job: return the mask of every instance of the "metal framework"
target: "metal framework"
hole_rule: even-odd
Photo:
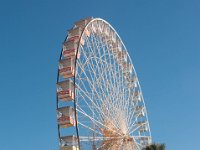
[[[58,123],[58,130],[60,142],[60,150],[74,150],[78,149],[85,150],[140,150],[145,146],[151,143],[151,134],[147,114],[147,112],[137,75],[130,57],[127,50],[120,37],[112,26],[104,20],[99,18],[87,18],[76,22],[73,28],[68,31],[68,35],[65,39],[59,61],[59,66],[57,80],[57,101]]]

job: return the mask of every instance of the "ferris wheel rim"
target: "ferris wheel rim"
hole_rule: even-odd
[[[80,51],[80,47],[81,43],[80,42],[81,38],[83,38],[83,34],[85,33],[87,27],[93,22],[98,20],[102,21],[108,25],[114,32],[118,38],[119,38],[120,42],[123,46],[127,52],[128,57],[130,62],[131,62],[131,64],[133,64],[132,59],[131,59],[126,47],[121,38],[117,32],[112,26],[112,25],[103,19],[99,18],[92,18],[83,29],[83,30],[80,37],[78,42],[78,46],[76,55],[75,60],[75,74],[73,80],[74,78],[74,86],[75,84],[76,86],[76,81],[77,75],[76,77],[77,71],[77,62],[78,52]],[[79,125],[78,121],[77,112],[77,108],[76,93],[75,86],[74,87],[74,96],[75,94],[74,100],[75,116],[76,126],[76,130],[78,139],[79,147],[80,149],[80,140],[78,125]],[[148,117],[147,113],[147,109],[145,113],[145,114],[147,122],[148,122],[149,132],[151,138],[151,133],[149,125]],[[143,102],[145,109],[146,107],[145,102],[143,96],[143,94],[141,93],[142,102]],[[138,77],[136,72],[134,66],[132,65],[132,69],[133,69],[135,75]],[[139,80],[136,82],[138,82],[139,90],[142,92],[140,85]],[[60,129],[59,129],[60,127],[58,125],[59,136],[60,139]],[[62,58],[62,50],[61,52],[60,58],[59,60],[63,59]],[[59,81],[59,73],[58,71],[57,82]],[[67,35],[64,41],[65,41],[69,38],[68,37]],[[57,109],[58,107],[58,96],[57,98]]]
[[[123,41],[115,29],[110,23],[105,20],[101,18],[92,18],[92,20],[90,20],[84,28],[81,34],[80,40],[82,38],[84,33],[86,29],[91,23],[95,21],[100,20],[107,24],[115,33],[119,39],[121,43],[124,47],[127,52],[127,49]],[[132,65],[132,68],[134,72],[137,77],[138,78],[137,73],[134,66]],[[143,93],[141,93],[142,98],[145,108],[146,106],[143,96]],[[80,47],[80,41],[79,39],[77,51],[79,51]],[[139,80],[138,81],[138,83],[140,91],[142,92],[142,91]],[[130,61],[132,62],[130,63],[133,64],[132,59],[130,59],[130,57],[129,53],[127,53],[128,56]],[[77,56],[76,54],[75,65],[75,71],[76,69],[76,64]],[[148,115],[147,115],[146,116],[148,122],[149,122]],[[148,132],[150,132],[150,137],[152,137],[151,135],[151,131]],[[147,113],[147,111],[146,109],[146,115]],[[150,126],[149,129],[150,130]],[[76,79],[76,76],[75,77]],[[149,127],[149,124],[148,125]]]

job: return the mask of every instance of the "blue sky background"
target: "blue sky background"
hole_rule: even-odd
[[[156,142],[166,143],[167,150],[187,150],[198,149],[199,145],[200,125],[200,97],[199,99],[200,89],[200,0],[125,0],[121,1],[113,0],[103,0],[99,1],[91,0],[28,0],[0,0],[0,111],[0,150],[53,150],[58,148],[56,117],[56,102],[55,87],[57,71],[57,63],[61,49],[61,46],[66,34],[67,29],[71,28],[74,22],[82,18],[90,16],[99,17],[108,21],[117,31],[125,44],[134,63],[142,88],[148,111],[153,140]]]

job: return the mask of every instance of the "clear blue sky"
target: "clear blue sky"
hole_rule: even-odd
[[[2,0],[0,2],[0,109],[0,150],[57,150],[58,144],[57,137],[55,87],[57,68],[57,63],[59,56],[62,42],[65,38],[67,29],[71,28],[74,22],[82,18],[89,16],[99,17],[108,21],[118,32],[126,46],[134,63],[142,88],[148,111],[150,124],[153,138],[155,142],[165,142],[168,150],[187,150],[198,149],[199,145],[200,125],[200,97],[199,99],[200,90],[200,0],[125,0],[121,1],[113,0],[102,0],[100,1],[90,0]]]

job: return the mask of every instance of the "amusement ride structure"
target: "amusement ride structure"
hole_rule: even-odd
[[[99,18],[87,18],[76,22],[72,28],[68,30],[68,34],[62,45],[63,46],[59,61],[57,81],[57,115],[58,133],[60,145],[60,150],[141,150],[147,145],[151,143],[151,134],[147,114],[147,112],[137,75],[130,57],[127,50],[120,37],[112,26],[104,20]]]

